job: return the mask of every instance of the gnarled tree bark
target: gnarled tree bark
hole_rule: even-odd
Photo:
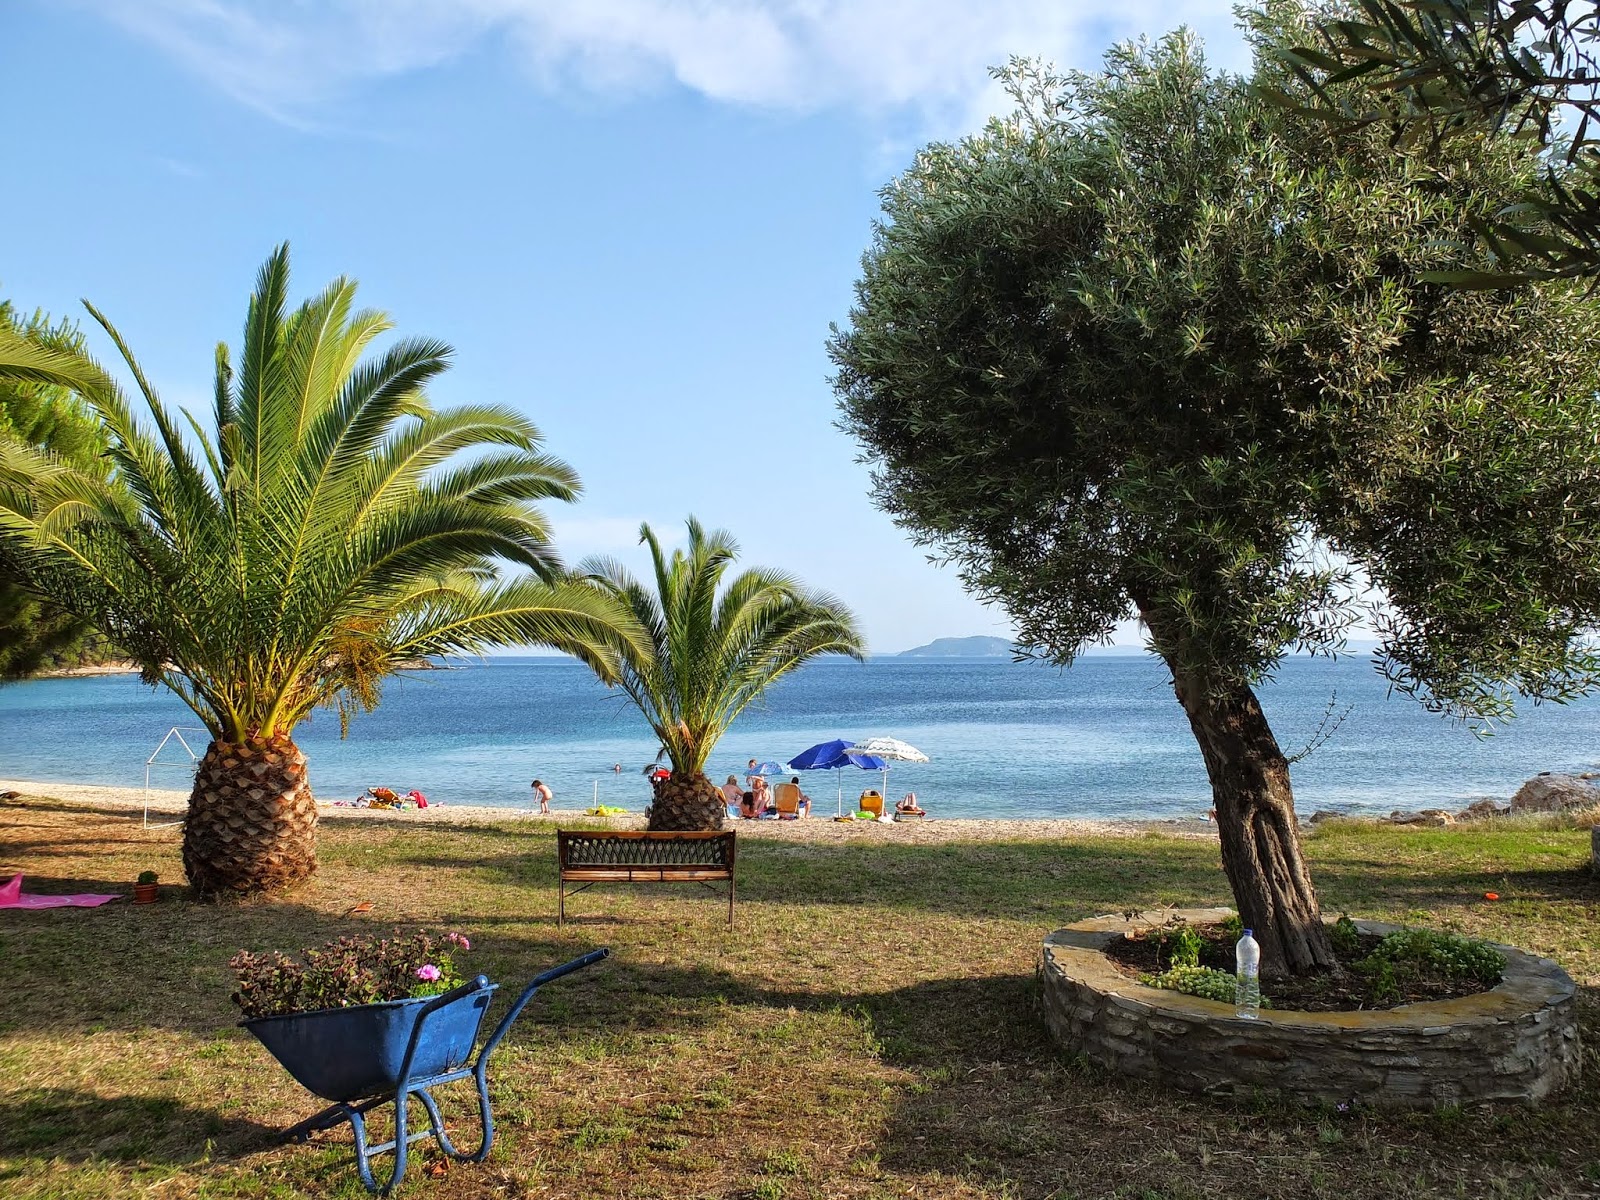
[[[1261,944],[1263,976],[1341,970],[1323,924],[1319,904],[1299,838],[1288,765],[1253,690],[1244,683],[1217,681],[1185,666],[1181,655],[1164,648],[1160,622],[1142,603],[1140,609],[1173,676],[1174,690],[1202,752],[1212,789],[1223,864],[1242,922]]]

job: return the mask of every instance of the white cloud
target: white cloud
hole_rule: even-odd
[[[367,82],[438,66],[489,40],[507,46],[544,90],[612,96],[680,86],[717,101],[798,113],[843,106],[877,115],[909,113],[929,129],[947,133],[968,123],[996,102],[985,69],[1016,53],[1044,57],[1063,65],[1092,66],[1110,42],[1188,24],[1204,37],[1218,66],[1241,67],[1245,57],[1227,0],[792,0],[139,0],[79,0],[108,19],[158,47],[233,98],[295,124],[316,120],[320,110]]]

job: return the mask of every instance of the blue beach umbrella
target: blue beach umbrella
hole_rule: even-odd
[[[791,770],[840,770],[847,767],[855,767],[875,771],[885,769],[885,762],[873,756],[852,753],[853,740],[836,739],[807,748],[788,761]],[[838,779],[838,813],[842,816],[842,777]]]
[[[744,774],[748,775],[773,776],[784,774],[784,768],[782,764],[769,760],[757,763],[755,767],[746,768]]]

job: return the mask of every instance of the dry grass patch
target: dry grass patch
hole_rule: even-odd
[[[595,945],[611,945],[613,958],[542,993],[491,1070],[500,1136],[489,1164],[414,1170],[404,1194],[424,1197],[1025,1198],[1164,1200],[1251,1195],[1329,1200],[1389,1197],[1580,1197],[1600,1192],[1600,1066],[1591,1050],[1585,1083],[1551,1107],[1393,1116],[1207,1102],[1128,1086],[1057,1055],[1038,1017],[1033,971],[1041,937],[1071,918],[1161,902],[1212,904],[1226,900],[1214,843],[1162,836],[969,844],[747,840],[741,847],[737,929],[726,932],[717,899],[689,886],[596,889],[577,898],[566,933],[554,927],[554,843],[549,827],[333,822],[324,827],[322,873],[286,899],[220,907],[193,906],[173,888],[157,907],[0,913],[0,955],[12,979],[0,1017],[0,1195],[11,1197],[358,1197],[346,1135],[323,1135],[313,1146],[275,1147],[271,1133],[317,1106],[235,1022],[225,961],[236,949],[294,949],[358,929],[424,925],[468,931],[476,948],[461,964],[510,984]],[[1586,872],[1587,832],[1555,828],[1392,829],[1335,825],[1309,842],[1328,909],[1494,937],[1556,956],[1582,984],[1584,1036],[1600,1046],[1600,888]],[[0,807],[0,864],[27,872],[41,890],[122,890],[141,868],[180,878],[175,831],[140,831],[137,816],[32,801]],[[345,915],[358,899],[378,905],[370,919]]]

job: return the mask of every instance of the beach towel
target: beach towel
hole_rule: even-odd
[[[35,895],[21,892],[23,875],[19,872],[8,882],[0,886],[0,908],[40,909],[66,906],[89,907],[98,906],[123,897],[113,894]]]

